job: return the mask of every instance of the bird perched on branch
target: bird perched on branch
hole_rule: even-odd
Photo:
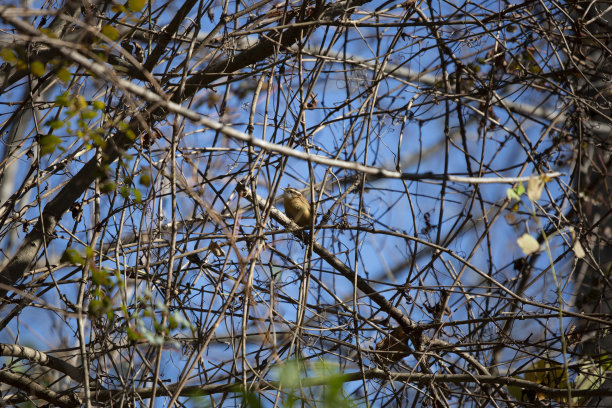
[[[408,346],[409,337],[400,325],[399,326],[394,329],[376,345],[376,350],[379,351],[379,356],[382,360],[395,363],[401,360],[410,354],[410,349]]]
[[[290,187],[284,188],[284,196],[283,194],[285,211],[286,215],[294,221],[299,227],[307,227],[311,226],[313,221],[312,216],[312,210],[309,202],[297,189]]]

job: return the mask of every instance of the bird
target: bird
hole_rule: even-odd
[[[298,190],[292,187],[286,187],[283,195],[285,211],[286,215],[296,223],[299,227],[308,227],[312,225],[312,212],[310,203]]]
[[[398,326],[389,334],[376,344],[376,348],[379,357],[386,362],[397,362],[401,360],[409,354],[410,350],[408,343],[409,338],[407,334],[400,325]]]

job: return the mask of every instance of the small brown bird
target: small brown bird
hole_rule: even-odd
[[[285,211],[286,215],[294,221],[299,227],[308,227],[312,224],[311,206],[307,199],[296,189],[288,186],[284,191],[284,196],[283,194]]]
[[[409,338],[400,325],[392,330],[390,334],[377,343],[376,350],[379,351],[378,356],[382,358],[384,361],[397,362],[409,355],[410,348],[407,347]]]

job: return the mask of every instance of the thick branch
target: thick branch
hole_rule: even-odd
[[[467,384],[491,384],[503,386],[513,386],[550,397],[563,397],[568,395],[568,390],[550,387],[537,383],[518,378],[501,376],[466,374],[423,374],[408,372],[391,372],[378,369],[374,369],[363,372],[353,372],[342,376],[343,382],[362,381],[364,377],[368,379],[378,379],[426,385],[433,382],[438,383]],[[237,383],[187,386],[182,389],[182,395],[192,395],[199,392],[210,394],[224,393],[241,389],[243,383]],[[571,390],[572,397],[587,397],[612,395],[612,389],[593,389]],[[256,384],[251,384],[252,388],[262,391],[269,389],[285,389],[286,385],[279,381],[263,381]],[[329,385],[329,377],[303,378],[299,386],[306,387]],[[104,401],[121,395],[126,392],[123,388],[116,390],[100,391],[95,395],[99,400]],[[141,388],[133,391],[141,398],[147,398],[151,396],[152,388]],[[167,390],[159,390],[157,396],[169,395],[177,388],[176,384],[167,385]]]
[[[16,374],[7,370],[0,370],[0,382],[7,384],[22,390],[30,395],[33,395],[57,406],[64,407],[77,407],[81,406],[80,400],[75,396],[72,398],[68,396],[59,394],[45,386],[39,384],[24,374]]]
[[[83,374],[82,370],[60,359],[34,349],[14,344],[0,344],[0,356],[7,356],[24,358],[43,366],[51,368],[61,372],[67,375],[76,381],[81,382],[83,381]]]

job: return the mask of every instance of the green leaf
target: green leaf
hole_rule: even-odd
[[[45,73],[45,65],[43,62],[39,61],[33,61],[31,64],[30,69],[33,74],[38,77],[42,77]]]
[[[249,408],[260,408],[261,406],[258,396],[253,392],[250,390],[243,390],[243,399],[245,403],[245,406]]]
[[[146,170],[139,178],[139,183],[144,186],[149,187],[151,184],[151,174],[147,171]]]
[[[171,313],[171,317],[178,326],[178,327],[185,328],[193,329],[193,325],[180,313],[178,311]]]
[[[75,109],[75,110],[79,111],[87,107],[87,102],[83,96],[79,96],[74,99]]]
[[[140,340],[141,337],[139,333],[135,330],[128,326],[127,329],[127,335],[129,340],[132,341],[136,341]]]
[[[60,259],[60,262],[65,263],[63,262],[70,263],[76,265],[83,265],[85,261],[85,260],[78,251],[72,248],[67,248],[62,255]]]
[[[601,356],[600,355],[599,362],[600,366],[603,371],[612,371],[612,354],[608,353]]]
[[[146,0],[128,0],[127,5],[128,9],[133,12],[140,12],[146,3]]]
[[[105,25],[102,29],[101,31],[105,36],[114,41],[119,37],[119,31],[114,27],[110,25]]]
[[[98,114],[94,111],[86,109],[87,110],[83,110],[80,115],[83,120],[89,120],[95,118],[97,115]]]
[[[16,62],[18,58],[14,50],[10,48],[4,48],[0,50],[0,56],[4,61],[9,63]]]
[[[107,284],[107,275],[105,271],[103,270],[92,269],[91,274],[91,279],[94,284],[103,286]]]
[[[108,193],[114,191],[116,187],[116,185],[113,181],[109,181],[101,185],[101,192],[104,193]]]
[[[507,198],[512,200],[513,199],[517,201],[520,201],[520,197],[515,191],[513,188],[509,188],[506,190]]]
[[[92,102],[93,108],[98,111],[102,110],[105,108],[105,104],[103,101],[99,101],[97,100]]]
[[[90,301],[88,309],[88,314],[91,316],[96,318],[101,316],[103,314],[104,306],[101,300],[94,299]]]
[[[72,75],[70,71],[68,69],[64,68],[60,68],[57,72],[56,74],[57,76],[62,82],[67,83],[69,82],[72,77]]]
[[[301,381],[300,378],[301,375],[300,362],[296,360],[290,360],[281,366],[280,375],[281,384],[285,387],[292,388],[299,387]]]
[[[126,186],[125,186],[121,188],[119,194],[125,199],[129,198],[130,192],[130,188]]]
[[[138,189],[134,188],[132,189],[132,193],[134,197],[135,202],[138,203],[138,204],[142,202],[142,194]]]
[[[54,130],[62,128],[65,124],[65,122],[60,120],[51,120],[46,123],[47,126]]]
[[[52,154],[58,146],[62,142],[60,138],[52,134],[48,134],[41,137],[39,143],[41,150],[41,155]]]
[[[91,134],[90,132],[90,137],[94,144],[102,148],[105,148],[106,144],[106,142],[103,137],[103,136],[96,132],[92,132]]]
[[[70,100],[68,95],[67,94],[57,95],[55,102],[56,106],[66,107],[70,106]]]
[[[523,183],[519,183],[515,188],[510,188],[506,191],[508,199],[515,199],[516,201],[520,201],[520,197],[525,193],[525,189]]]
[[[111,7],[111,11],[114,13],[118,13],[120,14],[126,12],[127,10],[124,5],[114,3]]]

